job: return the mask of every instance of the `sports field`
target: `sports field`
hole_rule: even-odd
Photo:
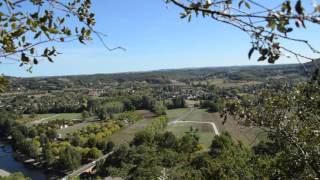
[[[241,141],[246,145],[250,146],[256,144],[260,140],[264,138],[263,134],[261,134],[259,129],[248,128],[239,126],[234,120],[230,119],[224,124],[222,124],[223,120],[218,113],[209,113],[203,109],[193,109],[190,113],[190,109],[184,108],[186,109],[180,109],[168,110],[168,116],[171,121],[179,120],[180,121],[208,122],[213,122],[217,128],[220,133],[224,132],[228,132],[236,142]],[[190,131],[191,127],[194,131],[196,129],[200,138],[200,143],[204,145],[205,147],[209,147],[213,138],[215,134],[212,129],[214,128],[208,124],[200,124],[187,122],[183,123],[175,123],[168,126],[167,130],[172,132],[179,137],[183,136],[185,133]],[[188,115],[184,115],[185,112]]]

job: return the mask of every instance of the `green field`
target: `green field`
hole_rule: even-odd
[[[174,133],[179,138],[186,134],[188,131],[189,133],[192,126],[193,131],[197,129],[197,133],[199,137],[199,141],[207,150],[211,144],[214,135],[212,126],[209,124],[184,123],[183,123],[176,123],[178,124],[174,124],[168,125],[167,130]],[[211,120],[207,118],[203,118],[204,113],[205,114],[210,114],[203,110],[195,109],[194,108],[192,112],[191,113],[189,108],[183,108],[185,109],[180,109],[168,110],[167,113],[170,120],[171,121],[175,120],[179,117],[185,117],[181,119],[179,120],[181,121],[198,121],[211,122]],[[184,114],[188,113],[186,116]]]
[[[170,119],[168,120],[173,120],[181,116],[190,110],[187,108],[179,108],[181,109],[176,109],[168,110],[167,113],[167,117]]]
[[[60,119],[66,119],[70,120],[79,119],[81,118],[81,114],[79,113],[62,113],[58,114],[36,114],[32,117],[31,115],[25,114],[23,115],[21,119],[19,119],[17,120],[23,123],[41,123],[45,123],[51,120]]]
[[[51,117],[55,114],[35,114],[33,118],[31,115],[25,114],[21,116],[23,117],[22,118],[17,120],[18,121],[24,123],[28,123],[42,119]]]
[[[109,137],[109,140],[113,141],[116,145],[121,145],[119,144],[131,142],[136,132],[143,131],[147,125],[151,123],[153,118],[154,114],[148,111],[143,110],[139,110],[135,112],[144,118],[134,124],[128,126],[115,133]]]
[[[143,131],[143,130],[146,126],[152,122],[152,119],[144,119],[139,121],[134,124],[124,128],[110,136],[109,139],[109,140],[114,142],[117,145],[119,145],[123,143],[130,143],[133,138],[136,132]]]
[[[81,113],[60,113],[58,117],[56,118],[61,119],[67,119],[72,120],[77,119],[81,119]]]
[[[168,131],[172,132],[179,138],[180,138],[188,132],[190,132],[191,126],[193,130],[195,130],[197,129],[199,133],[197,133],[199,137],[199,143],[203,145],[204,145],[205,148],[209,148],[210,145],[214,136],[213,131],[211,125],[207,124],[200,124],[188,123],[184,124],[180,123],[179,124],[169,125],[167,128]]]
[[[264,136],[258,134],[261,132],[259,129],[248,128],[239,126],[234,120],[230,119],[223,125],[223,120],[218,113],[209,113],[205,111],[207,110],[201,109],[195,109],[181,120],[184,121],[212,122],[215,123],[217,128],[220,133],[224,132],[228,132],[232,137],[234,141],[241,141],[246,145],[250,146],[258,142],[259,140],[264,139]],[[195,129],[199,130],[200,143],[204,145],[205,147],[209,147],[211,143],[214,134],[212,128],[209,124],[183,123],[177,123],[179,124],[168,125],[167,130],[172,132],[179,137],[183,136],[186,132],[190,131],[191,125]],[[174,110],[168,110],[167,114],[170,120],[174,120],[180,115],[180,116],[189,111],[188,109],[176,109]]]

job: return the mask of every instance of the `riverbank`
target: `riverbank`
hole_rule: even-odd
[[[20,172],[26,176],[27,177],[29,177],[34,180],[46,180],[50,179],[54,180],[58,179],[63,176],[58,173],[57,173],[40,168],[37,168],[33,166],[27,165],[22,161],[17,160],[17,156],[15,155],[14,154],[13,150],[10,144],[8,144],[3,142],[1,143],[5,145],[4,146],[0,148],[0,169],[10,173]]]
[[[0,177],[3,177],[10,176],[10,173],[4,170],[0,169]]]

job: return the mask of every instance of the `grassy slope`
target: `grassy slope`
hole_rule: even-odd
[[[141,120],[132,125],[128,125],[130,126],[124,128],[110,136],[109,139],[109,140],[113,141],[116,145],[119,145],[123,143],[130,142],[133,138],[135,133],[136,133],[143,130],[146,126],[152,122],[152,118],[154,115],[154,114],[148,111],[143,110],[141,111],[135,111],[144,118]]]
[[[170,110],[167,111],[167,115],[169,119],[169,120],[173,120],[179,117],[180,116],[181,116],[185,113],[189,111],[188,108],[182,108],[178,109],[174,109]]]
[[[119,145],[123,143],[129,143],[133,138],[135,133],[136,133],[143,130],[152,120],[150,119],[143,119],[134,124],[124,128],[110,136],[109,139],[109,140],[113,141],[116,145]]]

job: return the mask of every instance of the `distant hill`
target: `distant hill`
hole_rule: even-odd
[[[316,66],[320,67],[320,58],[314,61],[312,61],[305,63],[304,64],[307,69],[311,69],[311,70],[315,68]]]
[[[209,79],[221,79],[235,81],[266,81],[270,79],[300,79],[306,77],[307,74],[304,67],[310,70],[313,66],[313,64],[309,62],[304,64],[264,65],[266,66],[243,66],[221,67],[190,68],[181,69],[163,70],[144,72],[130,72],[126,73],[104,74],[82,75],[63,76],[43,77],[24,78],[8,77],[11,82],[10,84],[13,91],[17,89],[34,90],[58,90],[74,88],[92,88],[96,89],[103,88],[110,86],[115,86],[119,83],[128,83],[134,84],[138,83],[159,84],[170,84],[174,82],[180,82],[187,83],[191,81],[201,81]]]

